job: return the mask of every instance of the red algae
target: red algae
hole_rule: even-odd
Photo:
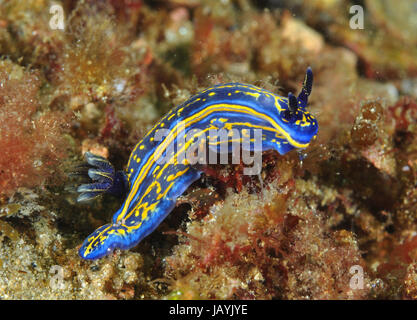
[[[276,186],[270,185],[268,190],[264,190],[263,198],[247,195],[245,191],[235,195],[229,195],[222,206],[214,206],[210,211],[210,216],[201,221],[194,221],[187,225],[188,234],[184,239],[184,243],[176,247],[173,255],[167,261],[169,274],[178,278],[172,285],[173,292],[182,293],[182,298],[192,297],[222,299],[236,298],[241,299],[268,299],[272,298],[299,299],[330,299],[365,298],[367,290],[354,291],[349,286],[350,275],[346,272],[353,264],[364,265],[359,253],[356,241],[351,233],[346,231],[333,232],[332,236],[328,235],[320,213],[311,211],[302,200],[291,196],[297,192],[291,179],[279,187],[285,189],[284,193],[279,192]],[[287,203],[292,203],[293,207],[289,208]],[[332,274],[332,279],[325,275]],[[207,278],[213,279],[208,283]]]
[[[35,74],[25,70],[9,61],[1,61],[0,72],[0,147],[3,151],[0,157],[0,165],[1,169],[0,176],[0,193],[9,196],[19,187],[35,187],[41,185],[53,175],[59,172],[58,162],[66,155],[65,140],[61,137],[66,127],[65,118],[61,113],[46,113],[38,112],[39,104],[37,97],[41,79]]]

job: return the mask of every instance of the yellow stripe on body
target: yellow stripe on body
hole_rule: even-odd
[[[255,86],[251,86],[242,84],[232,84],[228,85],[224,85],[215,87],[208,88],[197,94],[194,96],[200,95],[212,90],[228,88],[236,88],[236,86],[250,90],[256,92],[251,94],[251,93],[243,91],[236,90],[235,93],[243,93],[249,95],[253,95],[257,100],[258,96],[255,94],[258,93],[264,94],[268,97],[272,96],[275,100],[274,104],[278,111],[278,112],[282,112],[284,110],[281,106],[279,102],[280,101],[284,103],[288,103],[288,98],[282,97],[274,94],[264,89]],[[139,141],[137,145],[133,148],[132,154],[136,152],[137,148],[141,145],[143,140],[148,136],[157,128],[159,124],[167,118],[168,121],[172,119],[177,113],[177,112],[173,112],[172,114],[168,114],[155,124],[149,132],[145,135],[143,139]],[[186,105],[178,110],[178,115],[181,113],[184,108],[189,106],[192,104],[201,100],[201,98],[195,98]],[[131,157],[128,161],[127,167],[130,167]],[[230,96],[233,93],[229,93]]]
[[[87,246],[85,250],[85,254],[87,254],[91,251],[93,243],[99,238],[101,238],[104,233],[113,226],[111,225],[110,225],[106,228],[95,237],[94,238],[92,241],[89,239],[93,238],[91,237],[88,239],[90,242],[88,246]]]
[[[185,151],[193,141],[194,138],[199,136],[213,128],[210,127],[199,132],[193,136],[193,138],[186,142],[183,147],[174,154],[165,164],[159,172],[156,179],[159,179],[164,171],[165,171],[169,164],[171,164],[171,159],[177,159],[179,154]],[[151,184],[146,190],[144,194],[138,202],[137,206],[130,211],[124,218],[123,216],[123,221],[129,218],[132,214],[132,213],[141,208],[144,207],[148,210],[147,205],[142,204],[143,199],[148,195],[153,188],[153,184]],[[170,175],[167,180],[169,182],[174,179],[165,190],[163,194],[158,194],[157,201],[164,197],[171,188],[175,181],[175,179],[184,174],[189,170],[189,166],[182,171],[177,172],[174,177],[170,181]],[[133,227],[125,226],[128,228],[132,228]],[[117,220],[119,222],[119,216]],[[151,206],[155,204],[154,202]]]
[[[132,198],[136,193],[139,186],[146,176],[152,166],[160,157],[168,144],[172,142],[177,136],[177,128],[184,123],[184,129],[206,117],[207,115],[217,111],[236,111],[241,113],[245,113],[250,115],[255,114],[271,123],[287,140],[292,141],[293,145],[303,148],[308,146],[308,144],[300,144],[294,141],[273,119],[266,115],[258,112],[251,108],[246,106],[227,104],[217,104],[215,105],[211,105],[192,116],[175,125],[170,134],[157,148],[142,168],[126,200],[122,211],[117,218],[117,222],[128,219],[132,213],[141,208],[145,207],[142,217],[144,220],[147,216],[147,212],[156,206],[157,202],[153,203],[148,208],[146,204],[141,203],[146,195],[153,189],[153,183],[147,189],[135,208],[124,217],[132,199]],[[240,125],[239,124],[251,127],[264,128],[262,129],[273,131],[271,128],[257,125],[253,125],[249,123],[241,122],[243,123],[232,123]],[[92,243],[98,238],[99,238],[112,226],[110,226],[97,235],[95,238],[86,249],[87,254],[91,249]],[[142,222],[134,226],[127,226],[122,223],[121,225],[127,228],[129,233],[131,230],[138,229],[142,224]],[[158,195],[159,200],[168,193],[175,181],[175,179],[166,189],[162,195]],[[177,157],[178,153],[188,148],[189,144],[193,143],[193,139],[190,139],[189,142],[184,145],[181,150],[176,153],[173,157]],[[167,162],[158,174],[157,179],[160,177],[170,163],[168,160]],[[200,134],[204,133],[211,129],[216,129],[216,127],[212,126],[201,131]],[[156,124],[147,135],[149,135],[157,126]],[[175,178],[183,174],[189,169],[182,171],[180,175],[176,176]],[[226,122],[225,127],[231,126]],[[135,149],[141,144],[138,143]],[[155,153],[158,156],[155,158]]]
[[[179,125],[183,123],[184,128],[188,127],[194,123],[199,121],[208,115],[217,111],[234,112],[244,113],[250,115],[254,115],[269,122],[279,132],[294,146],[300,148],[305,148],[310,144],[301,144],[296,141],[270,117],[251,108],[246,106],[230,104],[215,104],[209,106],[195,114],[183,120],[175,126],[165,140],[156,148],[155,152],[151,155],[143,166],[132,187],[124,204],[124,206],[116,221],[118,221],[124,217],[133,197],[136,195],[138,188],[147,175],[151,167],[160,157],[168,145],[176,138]]]

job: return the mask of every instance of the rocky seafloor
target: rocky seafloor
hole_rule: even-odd
[[[191,0],[123,0],[96,1],[0,0],[0,299],[417,299],[417,32],[415,3],[411,1],[361,1],[364,17],[363,29],[350,28],[352,0],[309,1]],[[123,200],[106,195],[88,204],[77,204],[75,190],[79,180],[69,178],[69,173],[82,161],[86,150],[106,157],[119,169],[123,169],[135,144],[168,111],[202,89],[223,82],[251,83],[282,95],[299,90],[307,65],[313,68],[315,80],[308,107],[320,123],[317,139],[301,154],[294,150],[281,157],[277,152],[264,152],[262,177],[242,177],[237,165],[220,166],[187,189],[174,210],[156,230],[136,247],[127,251],[116,250],[112,255],[93,261],[82,260],[77,252],[82,242],[95,228],[108,222]],[[51,27],[52,5],[59,5],[63,10],[64,29]]]

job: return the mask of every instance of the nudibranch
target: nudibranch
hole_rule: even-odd
[[[286,98],[252,85],[237,83],[219,84],[198,93],[182,104],[174,108],[159,121],[133,149],[125,171],[115,171],[112,165],[104,158],[87,152],[85,156],[89,166],[88,176],[92,179],[92,183],[81,185],[77,190],[80,194],[77,201],[90,200],[104,193],[111,193],[125,196],[124,203],[114,215],[111,222],[95,230],[84,242],[79,250],[79,255],[85,259],[97,259],[109,254],[115,249],[128,249],[134,247],[145,237],[154,231],[175,206],[177,198],[184,193],[188,186],[200,177],[201,167],[189,163],[186,157],[180,157],[198,141],[199,146],[206,144],[212,150],[220,152],[221,143],[230,143],[233,139],[242,141],[251,129],[262,129],[262,151],[275,149],[282,155],[295,148],[306,148],[312,139],[316,137],[318,126],[316,119],[307,110],[308,98],[312,89],[313,76],[311,68],[308,67],[300,94],[296,97],[290,92]],[[228,129],[241,134],[229,134],[226,142],[218,141],[216,135],[206,135],[213,129]],[[166,136],[157,138],[157,134],[165,128]]]

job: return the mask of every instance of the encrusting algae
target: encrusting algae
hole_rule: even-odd
[[[278,9],[267,1],[220,1],[194,0],[154,2],[145,0],[115,1],[11,1],[0,7],[0,299],[417,299],[417,98],[415,32],[411,24],[397,25],[398,17],[387,2],[362,1],[366,13],[365,30],[348,29],[350,1],[282,1]],[[176,207],[154,232],[129,251],[118,250],[103,259],[84,261],[77,254],[82,241],[94,229],[109,221],[121,204],[119,199],[106,195],[86,204],[77,204],[74,189],[81,181],[68,179],[68,173],[81,162],[86,151],[105,157],[119,170],[124,169],[133,148],[165,113],[191,96],[215,84],[230,82],[250,83],[283,96],[298,91],[308,65],[314,70],[314,87],[309,100],[309,112],[315,116],[320,126],[317,138],[307,149],[280,155],[273,151],[264,153],[262,174],[245,177],[242,164],[206,165],[201,176],[178,200]],[[50,7],[54,4],[62,5],[66,29],[52,29]],[[400,11],[409,19],[412,13],[401,7]],[[361,281],[352,283],[357,273],[362,272]],[[401,1],[405,8],[412,1]]]

